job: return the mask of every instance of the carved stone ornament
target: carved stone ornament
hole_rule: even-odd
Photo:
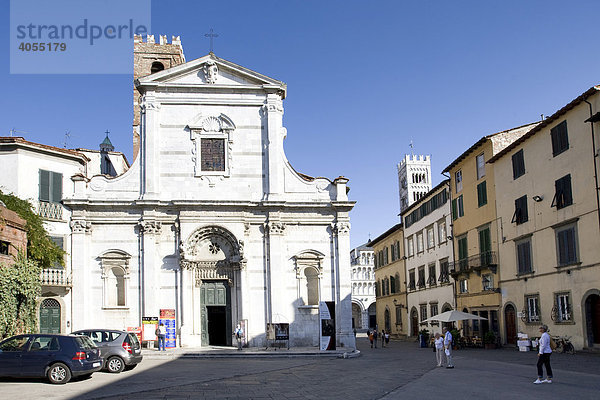
[[[160,221],[156,221],[144,220],[139,223],[140,232],[144,233],[145,234],[158,234],[161,232],[162,224]]]
[[[218,76],[218,67],[217,65],[214,61],[210,60],[205,63],[203,70],[205,75],[205,77],[206,83],[210,84],[214,84],[217,82]]]
[[[286,227],[284,223],[276,221],[272,221],[267,224],[267,227],[269,234],[282,235],[284,232]]]
[[[283,105],[281,101],[277,101],[275,102],[270,102],[264,105],[263,106],[263,110],[266,112],[275,112],[282,113],[284,112]]]
[[[91,233],[92,229],[92,223],[88,221],[78,220],[72,220],[70,224],[73,233]]]
[[[338,222],[332,225],[332,227],[334,232],[339,235],[340,234],[348,234],[350,230],[350,223],[348,222]]]

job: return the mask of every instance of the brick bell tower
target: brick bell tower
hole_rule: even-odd
[[[145,76],[185,63],[185,57],[179,36],[172,36],[172,40],[169,44],[166,36],[162,35],[159,38],[159,43],[155,42],[154,35],[147,35],[145,43],[141,35],[134,35],[134,81],[139,78]],[[140,94],[134,86],[133,91],[134,116],[133,118],[133,162],[137,158],[140,144]]]

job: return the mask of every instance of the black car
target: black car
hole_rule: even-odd
[[[0,376],[15,377],[47,377],[52,384],[66,384],[72,377],[83,376],[88,376],[102,368],[102,360],[99,349],[89,338],[71,335],[31,334],[12,336],[0,343]]]
[[[125,331],[101,329],[86,329],[73,332],[74,335],[83,335],[90,338],[99,348],[101,356],[104,360],[104,369],[109,372],[114,373],[119,373],[124,370],[129,370],[135,368],[142,360],[141,345],[136,335]]]

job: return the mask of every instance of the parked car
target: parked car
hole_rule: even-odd
[[[47,377],[52,384],[65,384],[73,377],[82,376],[88,376],[102,368],[103,361],[98,348],[89,338],[70,335],[32,334],[25,334],[11,337],[0,342],[0,376],[15,377]]]
[[[141,345],[136,335],[125,331],[100,329],[91,329],[87,330],[81,330],[73,332],[74,335],[84,335],[90,338],[99,348],[101,356],[104,360],[104,364],[103,368],[107,371],[113,373],[118,373],[135,368],[142,360]]]

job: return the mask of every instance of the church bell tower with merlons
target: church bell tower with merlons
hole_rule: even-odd
[[[397,166],[398,170],[400,206],[400,214],[411,205],[422,197],[431,190],[432,186],[431,181],[431,164],[429,155],[412,155],[406,155]]]
[[[167,36],[163,35],[159,36],[159,43],[155,41],[154,35],[147,35],[144,42],[142,35],[134,35],[134,82],[139,78],[185,63],[185,57],[179,36],[172,36],[171,44],[167,42]],[[140,145],[140,94],[134,84],[133,93],[134,116],[133,119],[133,161],[137,158]]]

